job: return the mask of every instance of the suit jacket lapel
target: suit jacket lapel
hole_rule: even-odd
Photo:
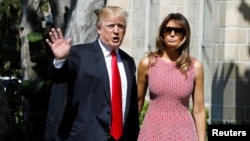
[[[105,94],[108,102],[110,103],[108,104],[112,104],[109,102],[111,102],[110,89],[109,81],[109,77],[106,65],[105,59],[103,53],[99,44],[98,41],[96,41],[93,48],[95,61],[97,65],[98,69],[99,72],[101,77],[102,77],[103,85],[105,86],[103,86],[105,90]]]
[[[130,104],[129,105],[130,101],[131,95],[132,84],[128,82],[132,82],[131,73],[131,72],[128,60],[126,58],[120,50],[119,52],[121,59],[122,63],[123,62],[124,67],[127,79],[127,95],[126,100],[125,115],[125,119],[126,121],[126,117],[128,113],[128,110],[130,107],[129,108]]]

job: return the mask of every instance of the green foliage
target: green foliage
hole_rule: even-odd
[[[35,42],[40,41],[44,38],[43,37],[41,34],[34,32],[28,34],[28,40],[31,42]]]
[[[149,104],[149,103],[150,102],[146,101],[145,100],[143,108],[139,117],[140,126],[142,123],[148,108]]]
[[[20,7],[20,1],[18,0],[2,0],[0,7],[0,58],[0,75],[3,76],[11,76],[19,77],[20,61],[20,49],[18,43],[19,43],[18,36],[18,31],[20,12],[21,12]]]
[[[10,19],[14,22],[18,21],[13,19],[15,19],[15,17],[13,17],[12,18],[13,14],[17,14],[12,12],[16,12],[16,10],[20,8],[20,1],[18,0],[2,0],[0,10],[1,15],[0,16],[0,20],[3,20],[4,17],[8,19]],[[19,10],[18,12],[20,12]]]
[[[41,7],[42,11],[47,12],[49,12],[49,2],[50,1],[47,0],[43,1],[43,2],[41,6],[43,7]]]
[[[23,113],[22,100],[22,96],[20,93],[20,85],[18,79],[21,79],[20,72],[21,69],[20,64],[20,58],[19,33],[19,21],[21,13],[20,0],[2,0],[0,7],[0,76],[8,76],[9,80],[7,84],[5,93],[8,104],[10,115],[10,119],[12,123],[9,125],[11,129],[9,135],[6,136],[4,140],[12,141],[21,140],[19,135],[23,134],[24,128]]]
[[[36,73],[37,73],[38,77],[36,80],[22,80],[22,73],[20,56],[21,52],[20,51],[19,27],[21,16],[21,5],[20,0],[2,0],[0,6],[0,76],[8,76],[9,78],[5,93],[10,111],[10,115],[12,119],[13,124],[7,140],[10,141],[38,141],[42,139],[45,123],[45,119],[47,116],[48,103],[50,94],[51,86],[51,82],[49,78],[47,73],[49,64],[52,57],[52,54],[49,48],[44,42],[44,37],[48,35],[46,34],[42,28],[38,29],[36,27],[36,32],[31,32],[28,36],[31,61],[37,64],[33,68]],[[44,5],[43,10],[48,10],[48,5]],[[38,21],[39,24],[43,21]],[[23,106],[25,102],[27,104]],[[17,79],[12,79],[14,77]],[[0,140],[2,140],[1,136]]]

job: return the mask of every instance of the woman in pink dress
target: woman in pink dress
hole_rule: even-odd
[[[140,130],[138,141],[206,141],[206,113],[204,103],[204,72],[202,63],[189,55],[190,34],[190,27],[186,18],[181,13],[171,13],[165,17],[159,28],[158,35],[156,42],[156,51],[150,52],[148,55],[141,59],[138,68],[138,92],[139,112],[141,112],[144,102],[147,89],[149,89],[150,99],[149,106]],[[189,102],[191,96],[192,98],[192,114],[189,110]]]

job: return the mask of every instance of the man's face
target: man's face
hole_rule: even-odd
[[[108,17],[110,18],[106,18],[102,24],[101,27],[97,28],[97,31],[99,35],[101,42],[111,49],[112,50],[118,49],[121,44],[123,40],[126,30],[125,20],[121,17]]]

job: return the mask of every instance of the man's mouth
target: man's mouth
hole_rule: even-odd
[[[114,37],[111,39],[115,42],[119,41],[119,37]]]

